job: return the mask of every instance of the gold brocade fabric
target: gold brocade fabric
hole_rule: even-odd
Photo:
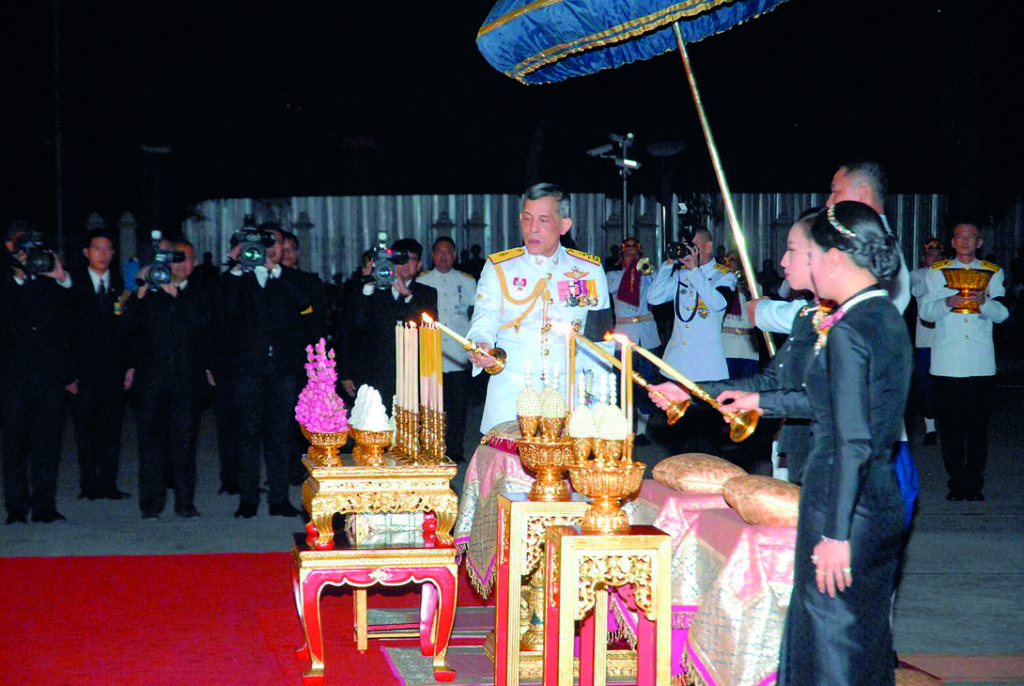
[[[709,677],[705,682],[719,686],[756,686],[777,672],[782,631],[792,588],[795,530],[790,528],[748,526],[743,531],[718,576],[708,588],[687,637],[689,648],[701,669]],[[694,674],[694,683],[701,683],[700,674]],[[698,665],[690,664],[691,672]]]

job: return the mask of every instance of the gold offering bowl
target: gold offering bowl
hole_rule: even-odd
[[[352,428],[351,432],[359,450],[353,452],[354,462],[358,465],[368,466],[385,464],[385,450],[392,444],[393,431],[370,431]]]
[[[537,477],[529,494],[530,501],[557,502],[570,500],[570,492],[564,480],[564,473],[572,461],[572,441],[569,437],[549,439],[524,437],[517,440],[519,453],[523,466],[537,473]]]
[[[584,516],[581,527],[584,533],[593,534],[605,534],[624,533],[629,531],[629,524],[627,516],[620,508],[620,501],[633,495],[640,489],[646,467],[643,463],[635,462],[626,465],[602,466],[593,461],[570,467],[570,476],[573,488],[593,501]]]
[[[348,431],[336,432],[312,432],[302,425],[301,429],[304,436],[310,444],[307,454],[311,462],[318,466],[330,467],[335,466],[340,466],[341,462],[338,449],[348,441]]]
[[[947,287],[958,290],[960,297],[970,298],[986,291],[993,272],[981,269],[952,268],[942,270]],[[980,305],[973,299],[956,308],[952,308],[952,312],[962,314],[980,314]]]

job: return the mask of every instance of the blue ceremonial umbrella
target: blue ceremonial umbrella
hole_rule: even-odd
[[[674,3],[655,0],[499,0],[486,19],[477,36],[478,48],[490,64],[503,73],[525,84],[556,82],[660,55],[677,47],[672,28],[678,22],[684,42],[691,43],[727,30],[772,9],[785,0],[686,0]]]
[[[498,0],[477,35],[478,48],[490,64],[503,73],[525,84],[537,84],[555,82],[646,59],[677,49],[681,55],[722,194],[726,212],[752,297],[760,296],[755,272],[748,256],[746,245],[686,50],[686,44],[727,30],[774,8],[785,0],[684,0],[675,3],[658,0]],[[774,345],[770,335],[765,333],[769,354],[774,354]]]

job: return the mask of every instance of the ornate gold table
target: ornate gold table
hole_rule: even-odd
[[[326,585],[353,587],[357,649],[365,652],[367,640],[366,611],[366,589],[374,585],[399,586],[414,583],[423,584],[423,600],[419,630],[421,653],[432,656],[434,678],[440,681],[452,681],[457,674],[445,662],[455,615],[457,596],[457,550],[452,546],[432,546],[429,540],[421,547],[375,547],[371,548],[341,547],[330,550],[319,550],[309,547],[303,534],[296,534],[293,549],[293,584],[295,600],[305,639],[304,647],[297,651],[297,658],[310,660],[310,668],[303,673],[304,686],[317,686],[324,681],[325,658],[323,648],[323,630],[320,613],[320,595]]]
[[[573,493],[573,500],[565,502],[530,502],[525,494],[500,494],[498,498],[498,545],[495,638],[494,643],[495,685],[514,686],[518,685],[522,668],[526,666],[525,675],[540,676],[542,652],[536,651],[534,661],[521,654],[520,607],[524,577],[528,578],[542,562],[546,527],[554,525],[574,525],[581,522],[589,503]],[[520,666],[522,658],[534,664]]]
[[[456,474],[457,466],[447,459],[431,463],[387,455],[384,465],[364,466],[355,464],[350,455],[344,455],[341,466],[328,467],[315,465],[307,458],[302,458],[310,475],[302,486],[303,503],[312,520],[306,528],[315,549],[330,549],[334,543],[333,518],[334,514],[433,511],[437,521],[436,537],[440,544],[451,544],[453,540],[451,534],[458,512],[458,498],[450,486],[450,481]]]
[[[544,683],[549,686],[573,686],[574,621],[582,620],[579,686],[604,686],[607,643],[605,620],[608,609],[608,588],[632,585],[634,599],[641,615],[638,622],[637,683],[641,686],[668,686],[670,679],[669,659],[671,646],[670,536],[653,526],[632,526],[627,534],[603,535],[582,534],[578,527],[552,526],[547,529],[545,541],[546,585],[545,600]]]

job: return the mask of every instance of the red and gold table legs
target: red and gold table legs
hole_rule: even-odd
[[[643,686],[668,686],[670,677],[671,628],[670,539],[668,535],[651,526],[633,526],[627,534],[601,535],[582,534],[577,527],[554,526],[547,530],[545,545],[547,581],[545,603],[544,685],[573,686],[574,621],[582,620],[580,667],[580,686],[603,686],[606,680],[607,648],[607,589],[631,583],[641,619],[638,634],[638,685]]]
[[[341,586],[350,585],[363,596],[362,612],[365,614],[365,589],[374,585],[399,586],[411,583],[429,584],[434,590],[426,592],[424,603],[434,603],[435,611],[424,611],[421,607],[421,627],[429,622],[428,638],[421,637],[421,649],[432,656],[434,678],[440,681],[452,681],[456,674],[445,662],[455,615],[457,586],[457,568],[454,564],[441,566],[321,568],[306,570],[299,565],[294,568],[293,582],[295,587],[297,606],[306,641],[305,647],[297,652],[297,657],[310,660],[310,668],[302,674],[305,686],[323,684],[324,674],[323,633],[319,601],[322,588],[327,585]],[[360,646],[357,636],[357,648],[365,651],[365,632]]]
[[[589,504],[579,499],[561,502],[530,502],[524,494],[503,494],[498,497],[497,561],[494,658],[496,686],[517,686],[524,666],[521,651],[521,614],[520,609],[523,582],[543,561],[544,532],[548,525],[580,523]]]

